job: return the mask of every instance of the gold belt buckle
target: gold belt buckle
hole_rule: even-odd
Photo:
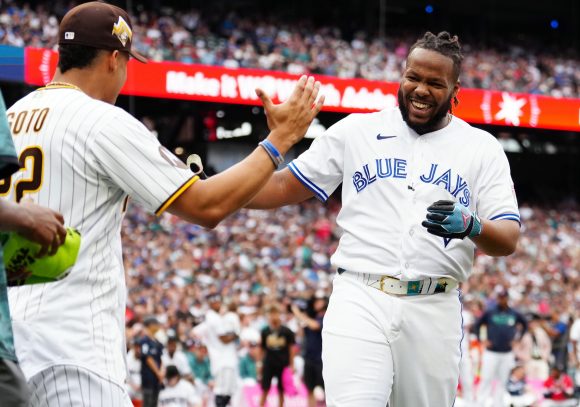
[[[379,282],[379,286],[381,291],[384,292],[384,284],[386,279],[390,278],[389,276],[385,275],[384,275],[380,278]]]

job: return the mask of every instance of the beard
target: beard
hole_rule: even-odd
[[[418,134],[420,135],[434,131],[451,109],[452,97],[450,95],[448,100],[438,107],[433,116],[424,124],[420,124],[412,123],[409,118],[409,111],[405,103],[405,100],[400,86],[397,94],[399,106],[404,122]]]

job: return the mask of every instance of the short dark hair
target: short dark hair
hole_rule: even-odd
[[[75,44],[61,44],[59,47],[59,57],[58,66],[62,74],[69,70],[74,68],[81,69],[90,66],[97,56],[100,50],[96,48],[88,46]]]
[[[166,371],[165,375],[167,379],[171,379],[175,377],[179,377],[180,375],[180,373],[178,369],[175,365],[169,365],[166,367]]]
[[[158,319],[154,316],[150,315],[152,316],[146,316],[143,321],[143,325],[146,327],[148,327],[152,325],[160,325],[160,323]]]
[[[452,59],[454,66],[454,73],[457,79],[460,73],[463,56],[459,39],[457,35],[451,36],[451,34],[446,31],[440,32],[436,35],[429,31],[427,31],[424,35],[413,44],[410,49],[409,54],[416,48],[421,48],[434,51]]]

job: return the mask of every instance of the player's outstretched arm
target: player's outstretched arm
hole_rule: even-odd
[[[193,184],[171,204],[168,210],[172,213],[188,221],[212,228],[229,215],[247,204],[253,197],[267,182],[276,168],[271,158],[264,148],[258,146],[247,158],[225,171],[205,180],[199,180]],[[302,76],[296,85],[289,99],[278,105],[274,105],[266,93],[258,88],[257,93],[265,108],[269,127],[271,131],[266,138],[282,156],[295,144],[303,138],[312,121],[321,109],[324,99],[323,95],[317,100],[320,84],[311,77]]]
[[[253,198],[246,206],[246,208],[259,209],[272,209],[291,204],[295,204],[313,197],[314,193],[302,184],[292,173],[287,167],[282,170],[275,172],[265,185]]]
[[[66,230],[63,225],[64,220],[61,214],[50,209],[42,207],[33,203],[25,201],[19,204],[6,200],[0,200],[0,231],[13,232],[17,232],[27,239],[40,244],[42,247],[37,257],[41,257],[47,254],[53,255],[57,252],[59,246],[65,242],[66,234]]]

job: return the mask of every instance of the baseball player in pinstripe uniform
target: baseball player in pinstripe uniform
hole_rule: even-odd
[[[30,240],[42,245],[41,253],[53,255],[65,240],[66,232],[62,215],[54,211],[28,202],[20,204],[0,199],[0,243],[4,232],[16,232]],[[18,365],[13,342],[13,334],[8,303],[7,285],[11,279],[20,279],[9,272],[4,267],[2,242],[0,244],[0,406],[21,407],[27,406],[30,395],[23,375]],[[19,170],[20,166],[11,137],[6,117],[6,112],[3,98],[0,91],[0,185],[4,185],[4,178]]]
[[[127,65],[130,55],[141,61],[146,59],[131,49],[132,30],[128,14],[120,8],[101,2],[89,2],[71,9],[61,21],[59,36],[59,67],[52,82],[21,99],[7,111],[14,143],[24,167],[4,185],[0,193],[17,202],[25,196],[63,214],[66,225],[78,229],[83,236],[78,261],[67,278],[55,283],[14,288],[9,291],[17,355],[32,391],[32,406],[130,406],[130,401],[124,388],[125,374],[124,314],[126,293],[121,249],[120,226],[128,196],[158,216],[166,210],[188,221],[211,227],[246,203],[265,183],[290,147],[302,138],[310,123],[322,106],[323,96],[316,101],[320,84],[312,78],[301,77],[288,101],[269,110],[269,121],[280,125],[244,160],[230,169],[206,180],[199,180],[186,165],[159,144],[158,140],[137,120],[114,104],[127,75]],[[257,90],[259,97],[266,98],[262,91]]]
[[[474,128],[450,113],[459,90],[459,75],[462,57],[458,39],[444,32],[437,35],[426,33],[410,50],[398,93],[399,106],[368,114],[353,114],[338,122],[312,143],[311,147],[283,170],[276,173],[248,206],[256,208],[273,208],[315,196],[324,201],[342,182],[342,208],[336,221],[344,232],[331,262],[338,270],[323,327],[323,370],[328,406],[337,407],[400,407],[449,407],[453,405],[458,381],[462,334],[461,307],[457,285],[469,277],[476,248],[489,255],[504,256],[514,252],[519,235],[519,215],[508,162],[500,144],[487,132]]]

